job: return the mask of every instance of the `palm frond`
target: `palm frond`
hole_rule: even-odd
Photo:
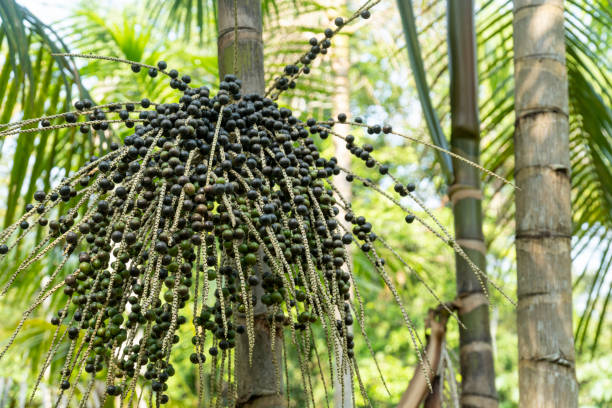
[[[32,117],[47,115],[66,110],[70,104],[76,89],[81,97],[89,97],[75,68],[74,62],[70,58],[53,56],[50,53],[69,51],[67,46],[56,32],[44,24],[25,8],[11,0],[0,3],[0,17],[2,21],[2,40],[0,50],[4,57],[4,63],[0,76],[0,122],[7,123],[21,114]],[[52,177],[50,169],[57,168],[62,161],[65,174],[81,162],[82,157],[93,153],[91,139],[75,144],[68,142],[74,138],[74,131],[66,130],[59,130],[51,132],[44,132],[37,135],[22,135],[15,140],[2,140],[4,154],[14,153],[13,157],[14,163],[10,173],[7,206],[4,216],[4,225],[9,225],[25,204],[30,201],[36,185]],[[49,148],[49,139],[62,141],[56,144],[59,148],[52,152]]]
[[[147,10],[150,10],[149,17],[152,18],[155,24],[160,23],[166,32],[170,32],[177,33],[180,39],[188,43],[192,37],[193,31],[197,32],[198,38],[201,43],[215,39],[217,32],[217,22],[216,18],[217,10],[217,4],[215,0],[145,0],[145,6]],[[303,1],[291,0],[286,2],[279,0],[262,0],[262,11],[264,16],[268,18],[278,19],[281,13],[281,3],[290,3],[291,7],[297,11],[302,5]]]
[[[431,101],[429,85],[425,74],[425,70],[419,42],[417,34],[416,21],[411,0],[398,0],[397,4],[400,12],[406,40],[406,45],[413,74],[417,88],[421,105],[431,137],[434,143],[440,147],[449,150],[448,142],[443,132],[440,121]],[[452,163],[449,156],[438,152],[437,157],[447,180],[450,182],[452,173]]]

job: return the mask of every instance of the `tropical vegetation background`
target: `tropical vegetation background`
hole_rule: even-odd
[[[166,82],[132,74],[126,67],[106,61],[85,61],[51,56],[50,51],[69,51],[115,56],[154,65],[160,59],[213,89],[218,82],[215,10],[215,0],[153,0],[78,2],[0,0],[0,123],[67,110],[75,99],[86,96],[101,104],[117,100],[166,99],[173,96]],[[574,329],[577,353],[577,373],[580,389],[580,407],[600,407],[612,405],[612,322],[609,301],[612,296],[612,170],[612,8],[608,0],[570,0],[565,2],[566,52],[570,101],[570,141],[572,172]],[[396,2],[382,2],[375,7],[372,18],[347,28],[338,47],[280,101],[305,117],[325,118],[344,110],[371,123],[392,123],[396,130],[443,145],[450,136],[450,115],[446,1],[418,0],[398,4],[412,4],[414,16],[399,13]],[[481,121],[481,161],[485,167],[513,180],[514,98],[512,0],[482,0],[475,3],[479,109]],[[36,189],[52,186],[105,146],[104,134],[84,136],[73,129],[0,139],[0,225],[10,225],[21,213]],[[356,351],[369,396],[376,407],[394,407],[413,374],[416,358],[398,308],[393,305],[392,296],[361,254],[354,253],[354,269],[368,311],[368,335],[392,395],[387,396],[365,344],[357,342]],[[420,228],[402,223],[402,214],[371,190],[353,185],[353,208],[368,218],[407,259],[445,301],[455,299],[455,263],[452,249]],[[270,79],[299,54],[313,33],[319,33],[337,16],[359,7],[359,1],[323,0],[267,0],[263,2],[266,73]],[[430,149],[395,137],[375,138],[367,135],[378,152],[378,159],[390,163],[403,181],[416,183],[419,196],[451,231],[454,223],[448,192],[448,171],[443,158]],[[483,176],[487,273],[509,294],[516,293],[513,189]],[[0,406],[24,406],[52,334],[48,320],[53,298],[28,323],[11,353],[0,362]],[[515,309],[498,293],[492,292],[490,315],[496,373],[495,382],[502,408],[518,405],[518,371]],[[16,325],[27,302],[42,284],[48,264],[22,278],[8,295],[0,299],[0,339],[6,339]],[[400,294],[419,330],[423,332],[427,309],[437,303],[399,261],[388,262]],[[191,407],[197,399],[195,372],[188,360],[191,351],[185,345],[183,363],[174,379],[172,404]],[[50,406],[60,363],[51,365],[36,400],[40,406]],[[459,336],[457,325],[449,322],[446,346],[457,373]],[[6,259],[0,272],[0,283],[14,266]],[[329,140],[320,146],[331,156],[336,148]],[[291,389],[296,407],[302,406],[298,389]],[[368,172],[362,162],[353,162],[356,173]],[[348,98],[337,97],[344,79]],[[380,175],[370,175],[382,185],[390,182]],[[317,397],[323,407],[323,388],[317,385]],[[299,369],[290,369],[290,375],[299,377]]]

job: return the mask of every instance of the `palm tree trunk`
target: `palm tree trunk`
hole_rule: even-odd
[[[218,57],[220,78],[235,72],[242,83],[242,94],[256,93],[262,95],[264,91],[264,75],[261,0],[218,0]],[[275,346],[273,351],[270,326],[266,318],[266,308],[259,299],[255,308],[255,341],[251,365],[248,358],[249,348],[247,334],[240,336],[237,342],[236,353],[240,356],[237,360],[236,377],[238,384],[238,398],[236,407],[245,408],[286,408],[286,401],[278,387],[278,377],[282,372],[282,328],[275,331]],[[237,25],[237,55],[234,54],[235,39],[233,34]],[[234,60],[236,56],[236,70],[234,70]],[[260,256],[259,262],[263,262]]]
[[[219,0],[218,7],[218,60],[220,77],[234,73],[234,31],[236,14],[238,19],[238,43],[237,76],[243,82],[242,87],[243,94],[253,93],[263,94],[265,89],[263,55],[262,25],[261,0]],[[236,13],[234,5],[238,6]]]
[[[492,345],[490,332],[488,300],[484,293],[481,281],[462,257],[456,255],[456,280],[459,309],[458,314],[465,327],[460,329],[460,364],[462,380],[461,403],[462,407],[497,407],[498,403],[496,388]],[[479,163],[479,141],[478,91],[473,0],[448,0],[448,38],[450,77],[451,127],[451,146],[453,151],[474,162]],[[449,195],[453,205],[455,232],[457,242],[482,272],[486,270],[486,249],[482,228],[482,195],[480,185],[480,171],[457,160],[453,160],[453,170],[454,182],[449,188]]]
[[[516,184],[521,189],[516,191],[516,237],[518,296],[517,325],[519,345],[519,386],[521,407],[576,407],[578,388],[575,375],[575,356],[572,330],[571,225],[570,177],[567,74],[565,64],[563,0],[514,0],[515,111],[516,115],[515,146]]]

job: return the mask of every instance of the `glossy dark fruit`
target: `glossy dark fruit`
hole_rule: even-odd
[[[46,193],[43,191],[39,190],[34,193],[34,199],[39,202],[43,202],[44,201],[46,197]]]

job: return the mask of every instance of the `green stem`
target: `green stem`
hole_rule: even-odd
[[[463,258],[456,256],[456,272],[457,294],[459,301],[459,316],[465,325],[460,331],[460,364],[462,379],[461,405],[465,407],[497,407],[498,401],[495,386],[495,375],[490,330],[488,302],[482,278],[477,277]],[[478,164],[480,154],[479,143],[478,90],[473,0],[448,0],[448,35],[450,82],[451,124],[451,145],[452,151]],[[449,195],[453,204],[453,210],[456,240],[478,268],[484,272],[486,268],[486,249],[482,227],[483,219],[481,198],[480,175],[478,170],[458,160],[453,160],[453,182],[449,189]]]

